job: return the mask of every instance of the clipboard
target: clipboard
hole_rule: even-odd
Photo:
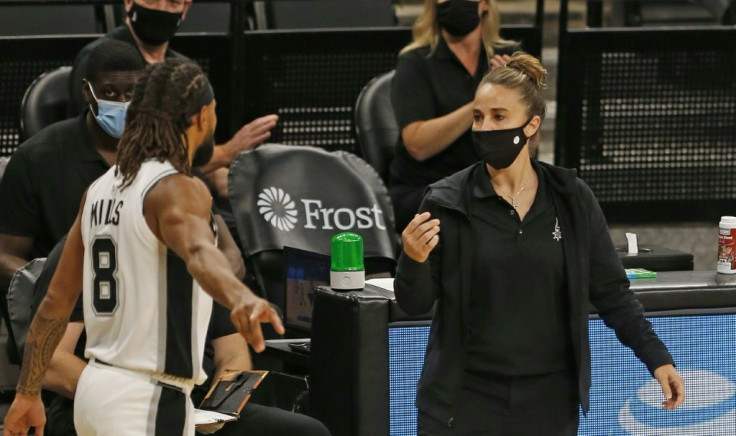
[[[228,416],[238,417],[244,406],[250,398],[252,393],[266,376],[269,371],[239,370],[226,370],[212,385],[199,407],[200,410],[214,411]]]

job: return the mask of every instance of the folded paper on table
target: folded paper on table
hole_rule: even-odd
[[[233,421],[239,418],[236,416],[228,415],[212,411],[207,410],[195,409],[195,425],[202,425]]]
[[[374,279],[369,279],[364,282],[367,284],[371,284],[380,288],[393,292],[394,290],[393,286],[394,278],[372,278]]]

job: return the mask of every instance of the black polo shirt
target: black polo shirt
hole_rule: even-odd
[[[492,189],[489,175],[483,166],[473,176],[470,209],[472,230],[476,244],[474,248],[470,312],[470,339],[467,370],[472,373],[510,376],[538,375],[565,369],[573,365],[563,256],[562,239],[551,194],[540,172],[537,193],[530,210],[522,222],[512,206]]]
[[[70,101],[69,116],[75,116],[81,113],[87,106],[82,94],[82,80],[88,75],[87,68],[88,57],[91,51],[105,39],[111,39],[120,41],[131,44],[139,53],[143,61],[147,63],[137,46],[134,38],[128,26],[123,24],[104,36],[86,45],[76,56],[70,76],[69,90],[70,94]],[[185,56],[171,49],[166,49],[165,58],[186,58]]]
[[[81,116],[50,125],[20,145],[9,162],[0,185],[0,233],[33,238],[34,242],[29,258],[46,257],[58,241],[66,234],[76,218],[83,195],[89,185],[107,171],[109,165],[93,146],[85,124],[86,111]]]
[[[428,47],[421,47],[401,55],[398,60],[395,75],[392,82],[391,101],[400,130],[413,122],[437,118],[445,115],[472,101],[479,83],[489,69],[489,63],[485,48],[481,45],[476,73],[471,76],[441,36],[433,54]],[[469,129],[446,149],[430,158],[420,162],[410,156],[400,137],[390,172],[392,185],[405,185],[423,187],[465,168],[479,160],[473,148]],[[517,46],[494,49],[496,54],[511,54],[520,47]]]

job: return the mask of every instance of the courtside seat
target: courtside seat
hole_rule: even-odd
[[[395,71],[392,70],[376,77],[366,84],[356,101],[355,110],[355,122],[356,134],[360,148],[362,157],[375,168],[384,182],[388,182],[389,169],[400,134],[391,102],[391,84]]]
[[[69,76],[72,68],[68,66],[63,66],[38,76],[27,89],[22,101],[20,111],[20,125],[21,141],[26,140],[45,127],[56,122],[67,118],[69,102]]]
[[[266,144],[252,151],[242,153],[231,165],[229,176],[230,199],[245,257],[250,284],[257,286],[268,300],[285,310],[285,269],[282,248],[288,246],[329,255],[332,236],[343,231],[359,233],[363,237],[366,274],[382,273],[393,274],[397,253],[397,238],[394,232],[393,211],[386,188],[375,170],[359,157],[344,151],[329,152],[315,147]]]

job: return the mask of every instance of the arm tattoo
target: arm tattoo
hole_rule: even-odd
[[[66,329],[67,319],[49,319],[37,314],[32,322],[25,347],[23,363],[16,392],[27,395],[36,395],[40,393],[44,376],[52,356]]]

